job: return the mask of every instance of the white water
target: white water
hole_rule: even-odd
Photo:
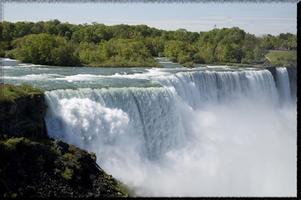
[[[284,67],[280,67],[282,68],[276,68],[277,78],[278,83],[279,87],[279,91],[280,101],[287,103],[291,101],[292,100],[291,96],[290,85],[288,73],[286,68]]]
[[[83,89],[73,90],[57,90],[46,92],[46,99],[49,107],[46,119],[48,132],[52,137],[59,138],[83,148],[96,153],[98,158],[98,162],[105,170],[131,187],[138,196],[296,196],[296,108],[288,96],[289,84],[286,71],[281,69],[276,73],[281,87],[277,88],[274,79],[270,72],[266,70],[250,71],[221,71],[217,72],[209,71],[182,72],[174,74],[166,74],[150,77],[154,81],[158,82],[164,87],[134,88]]]

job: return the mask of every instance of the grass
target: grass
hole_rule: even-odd
[[[295,51],[269,51],[265,56],[270,62],[273,66],[296,66],[297,60],[297,52]]]
[[[14,102],[15,100],[16,99],[20,97],[31,96],[37,94],[42,94],[43,92],[41,89],[35,88],[27,84],[17,85],[19,86],[14,85],[4,84],[0,84],[0,102]]]

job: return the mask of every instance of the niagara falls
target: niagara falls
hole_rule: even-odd
[[[264,0],[259,1],[241,0],[116,0],[27,0],[25,4],[15,0],[2,0],[0,4],[0,198],[141,198],[272,198],[298,198],[298,164],[299,106],[299,69],[300,43],[299,39],[301,2],[297,0],[282,1]]]
[[[25,81],[46,89],[45,95],[47,110],[45,118],[47,130],[50,137],[68,142],[91,152],[95,152],[100,166],[133,189],[138,196],[264,196],[275,195],[284,196],[296,193],[296,85],[295,80],[296,72],[294,68],[282,68],[261,69],[253,68],[243,69],[226,66],[207,66],[190,69],[181,68],[141,69],[136,68],[120,69],[105,69],[83,68],[76,70],[72,68],[51,68],[26,64],[21,67],[17,65],[4,67],[6,73],[5,80],[12,83]],[[104,81],[109,85],[99,88]],[[170,61],[163,64],[173,65]]]

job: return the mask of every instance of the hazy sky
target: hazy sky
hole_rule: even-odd
[[[6,3],[4,6],[4,20],[11,21],[37,21],[53,19],[59,19],[60,21],[74,23],[89,23],[94,22],[103,23],[108,25],[117,24],[146,24],[150,26],[168,30],[175,30],[179,28],[184,28],[191,31],[205,31],[213,29],[215,24],[217,28],[237,26],[252,34],[260,35],[269,33],[274,35],[283,32],[287,32],[296,33],[297,27],[296,21],[297,13],[297,7],[296,3],[188,3],[184,4],[174,3],[170,4],[166,3],[106,3],[55,3],[51,4],[47,3]]]

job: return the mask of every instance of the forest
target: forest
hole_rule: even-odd
[[[5,21],[0,23],[0,57],[6,57],[13,58],[28,63],[41,64],[57,66],[86,66],[109,67],[159,67],[159,64],[155,61],[154,57],[166,57],[187,67],[191,67],[195,64],[219,64],[223,63],[258,64],[265,63],[268,53],[277,51],[282,52],[290,52],[289,59],[289,63],[296,64],[296,57],[297,39],[295,34],[287,33],[282,33],[276,36],[270,35],[257,36],[246,32],[238,27],[215,29],[205,32],[191,32],[184,29],[179,29],[175,31],[171,31],[161,30],[144,25],[116,25],[108,26],[100,23],[84,24],[77,25],[68,23],[63,23],[57,20],[50,21],[30,22],[18,22],[14,23]]]

